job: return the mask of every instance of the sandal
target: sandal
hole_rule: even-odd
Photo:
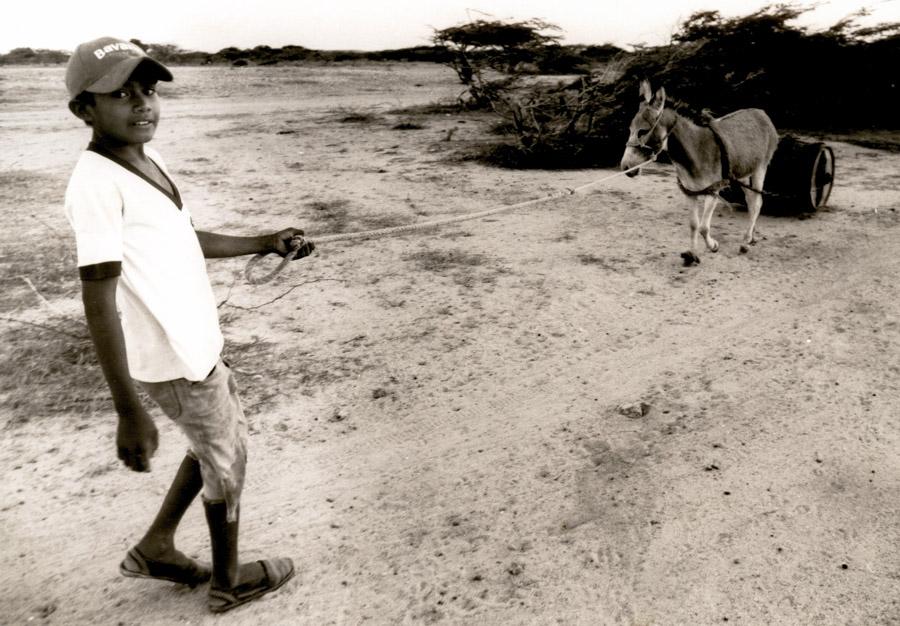
[[[293,577],[295,573],[294,564],[290,558],[279,558],[275,559],[258,561],[262,568],[264,575],[262,580],[251,583],[240,584],[230,589],[221,589],[210,587],[208,605],[211,612],[222,613],[258,598],[280,587]]]
[[[152,560],[148,558],[136,547],[128,551],[126,557],[121,563],[119,568],[121,575],[127,577],[152,579],[188,585],[191,588],[208,581],[211,575],[210,567],[188,558],[189,564],[181,565]]]

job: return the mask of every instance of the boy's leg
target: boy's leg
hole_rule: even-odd
[[[212,548],[213,566],[209,595],[209,608],[214,612],[224,612],[260,597],[277,589],[289,580],[294,574],[293,562],[288,558],[279,558],[240,564],[238,558],[239,512],[233,522],[228,520],[228,507],[224,501],[209,502],[204,501]]]
[[[246,467],[248,428],[231,370],[221,359],[205,381],[193,382],[178,380],[160,388],[157,400],[164,409],[170,404],[172,411],[166,411],[185,434],[198,461],[203,486],[202,491],[212,546],[214,581],[210,588],[209,607],[213,612],[223,612],[259,597],[278,588],[293,576],[294,568],[290,559],[275,559],[240,565],[238,559],[238,514]],[[164,515],[161,527],[167,528]]]
[[[156,560],[165,560],[175,554],[174,535],[183,516],[202,488],[203,484],[199,462],[190,455],[186,455],[182,462],[158,512],[147,532],[137,545],[138,549],[147,557]]]
[[[131,549],[119,569],[124,576],[152,578],[187,584],[193,587],[209,579],[210,569],[188,557],[176,549],[174,543],[174,535],[183,516],[203,486],[199,463],[193,456],[187,455],[182,462],[158,512],[149,529],[135,547]]]

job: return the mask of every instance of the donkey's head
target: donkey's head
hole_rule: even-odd
[[[630,133],[621,162],[621,170],[627,170],[648,160],[661,150],[666,138],[666,132],[660,121],[664,112],[666,98],[665,91],[662,87],[653,94],[649,81],[643,80],[640,84],[640,95],[642,99],[637,112],[630,123]],[[631,177],[636,176],[640,173],[640,169],[636,169],[626,174]]]

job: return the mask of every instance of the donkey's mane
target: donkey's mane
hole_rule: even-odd
[[[672,98],[668,98],[666,103],[668,107],[697,125],[704,125],[708,122],[703,113],[704,109],[699,110],[693,105],[684,101]]]

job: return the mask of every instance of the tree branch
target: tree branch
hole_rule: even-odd
[[[233,304],[228,301],[230,295],[217,306],[220,307],[226,305],[237,309],[246,311],[259,309],[269,305],[283,298],[297,288],[308,284],[320,282],[337,282],[346,283],[347,281],[342,279],[321,278],[323,279],[315,279],[295,284],[283,293],[268,301],[257,305],[249,306],[244,306]]]

